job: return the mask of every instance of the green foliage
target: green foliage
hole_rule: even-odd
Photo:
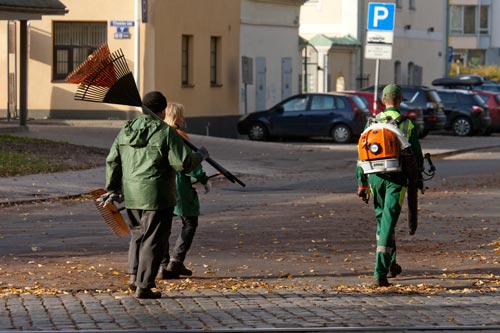
[[[457,64],[453,63],[450,70],[449,75],[451,76],[471,74],[476,75],[480,75],[491,80],[496,81],[500,81],[500,67],[496,65],[482,66],[470,67],[460,66],[457,72]]]

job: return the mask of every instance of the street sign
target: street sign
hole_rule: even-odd
[[[128,26],[117,26],[116,29],[117,29],[115,35],[114,33],[114,38],[117,39],[130,39],[131,37]]]
[[[368,12],[367,29],[371,30],[394,31],[395,15],[395,3],[368,3]]]
[[[366,59],[379,59],[388,60],[392,59],[392,46],[394,38],[395,12],[395,3],[369,3],[368,8],[367,31],[366,35],[365,56]]]
[[[134,21],[120,21],[114,20],[109,22],[111,26],[120,27],[133,27],[134,25]]]
[[[365,58],[368,59],[377,59],[388,60],[392,59],[392,45],[388,44],[379,44],[367,43],[365,47]]]
[[[368,30],[367,32],[366,39],[367,44],[368,43],[383,44],[393,44],[393,37],[394,35],[392,31],[384,31]]]

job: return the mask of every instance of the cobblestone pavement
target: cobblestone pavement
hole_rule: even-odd
[[[410,331],[441,330],[445,331],[470,330],[500,331],[500,298],[498,293],[466,295],[460,294],[410,295],[384,294],[346,294],[314,293],[297,290],[288,290],[269,293],[256,290],[228,291],[204,290],[172,292],[160,300],[139,300],[125,293],[103,294],[91,294],[85,293],[50,295],[14,295],[0,298],[0,330],[44,331],[85,330],[154,330],[175,331],[190,330],[273,331],[326,331],[385,330],[389,331],[402,330]]]

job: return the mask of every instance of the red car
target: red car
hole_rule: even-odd
[[[366,104],[368,109],[372,112],[373,115],[380,112],[385,109],[385,107],[383,103],[378,99],[377,100],[377,110],[374,109],[374,94],[373,92],[365,91],[344,91],[341,93],[347,94],[356,95],[360,97],[365,103]]]
[[[425,137],[427,133],[423,130],[424,128],[424,124],[423,111],[418,108],[410,108],[403,102],[400,107],[400,112],[412,121],[416,127],[419,134],[419,138],[421,139]],[[367,105],[367,107],[372,113],[374,115],[381,112],[385,110],[385,106],[380,99],[377,99],[377,110],[374,109],[374,93],[369,91],[344,91],[341,93],[346,94],[355,95],[361,98],[363,102]]]
[[[498,92],[488,91],[484,91],[476,90],[475,92],[479,95],[488,106],[489,108],[489,112],[491,120],[491,130],[495,132],[500,132],[500,95]]]

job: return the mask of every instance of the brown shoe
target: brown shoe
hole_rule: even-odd
[[[143,299],[157,299],[162,297],[162,296],[161,292],[154,292],[149,288],[142,288],[138,287],[135,293],[136,298]]]
[[[136,277],[137,276],[132,274],[131,276],[130,274],[128,287],[131,291],[135,292],[137,288],[135,284]]]

